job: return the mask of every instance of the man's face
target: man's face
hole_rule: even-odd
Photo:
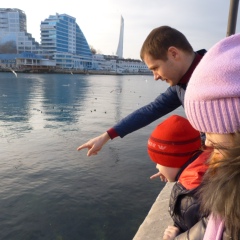
[[[155,81],[156,80],[160,80],[164,81],[170,85],[171,86],[177,85],[182,76],[181,75],[181,71],[177,70],[179,69],[177,62],[174,57],[168,55],[168,57],[166,61],[161,60],[152,58],[152,56],[146,54],[144,57],[144,62],[153,73]]]

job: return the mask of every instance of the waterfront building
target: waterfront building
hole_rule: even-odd
[[[145,63],[139,60],[135,59],[118,59],[117,62],[117,72],[120,73],[138,73],[147,74],[151,74],[151,72],[148,68]]]
[[[41,71],[47,72],[55,70],[56,66],[56,64],[54,60],[44,59],[44,58],[33,53],[27,52],[22,52],[24,53],[16,54],[0,54],[0,71],[5,71],[9,69],[13,69],[17,71],[26,72],[43,72]]]
[[[92,69],[92,54],[90,48],[84,35],[77,23],[75,18],[70,16],[66,14],[57,14],[55,15],[50,15],[48,18],[41,22],[41,44],[44,56],[55,60],[57,68],[64,69]]]
[[[27,26],[26,15],[22,10],[14,8],[0,8],[0,72],[8,68],[12,68],[17,71],[32,72],[50,72],[48,71],[63,72],[95,73],[104,74],[149,74],[150,72],[145,64],[141,60],[127,59],[123,59],[123,46],[124,24],[124,20],[121,15],[120,33],[117,54],[113,55],[93,54],[83,33],[77,23],[75,18],[66,14],[61,14],[51,15],[41,23],[41,45],[33,38],[31,34],[27,32]]]
[[[150,70],[148,68],[145,63],[139,60],[133,59],[126,59],[120,58],[117,56],[111,55],[95,54],[94,56],[93,54],[92,69],[95,70],[105,72],[115,73],[120,74],[151,74]]]
[[[25,52],[31,52],[37,54],[41,52],[39,43],[33,38],[31,34],[27,32],[26,14],[22,10],[14,8],[0,8],[0,54],[19,54]]]

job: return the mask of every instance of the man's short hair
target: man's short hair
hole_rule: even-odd
[[[189,53],[193,52],[193,48],[192,47],[185,36],[179,31],[175,29],[168,26],[162,26],[152,30],[145,40],[143,44],[140,52],[140,56],[143,61],[146,54],[149,55],[155,59],[167,60],[167,54],[168,48],[172,46],[182,50]]]

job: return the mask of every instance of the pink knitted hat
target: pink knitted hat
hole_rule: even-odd
[[[240,34],[236,34],[222,40],[213,46],[205,55],[193,73],[186,91],[184,104],[185,106],[185,111],[188,119],[194,128],[202,132],[224,134],[233,133],[240,129]]]

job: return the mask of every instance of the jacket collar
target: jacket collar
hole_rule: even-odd
[[[186,167],[180,176],[178,180],[186,189],[190,190],[199,186],[202,181],[203,176],[205,173],[208,167],[206,163],[206,162],[210,156],[211,152],[209,151],[204,151],[191,163]]]
[[[196,67],[199,63],[201,60],[203,56],[201,55],[196,52],[195,55],[195,57],[192,63],[187,71],[183,76],[178,83],[179,84],[187,84],[190,79],[191,76]]]

